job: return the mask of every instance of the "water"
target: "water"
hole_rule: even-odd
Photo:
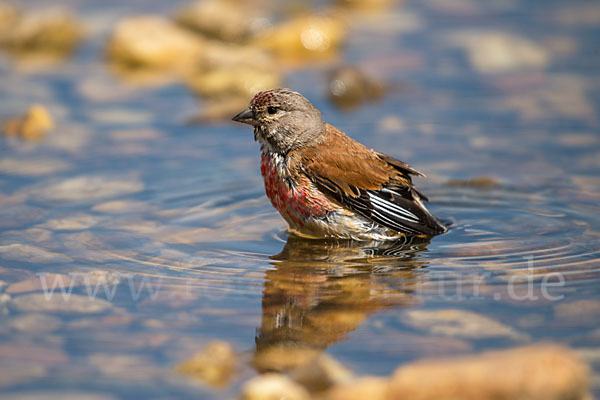
[[[167,10],[156,4],[107,4],[100,15],[93,2],[79,1],[71,4],[94,28],[94,33],[67,63],[43,69],[24,68],[4,57],[0,71],[0,108],[5,116],[18,114],[31,103],[46,104],[59,125],[42,143],[30,143],[4,138],[0,139],[0,280],[5,281],[0,330],[0,389],[4,395],[80,393],[115,398],[219,398],[235,394],[240,383],[255,373],[249,362],[270,345],[325,350],[360,374],[388,374],[400,364],[427,356],[448,356],[549,340],[576,348],[589,362],[598,377],[600,246],[600,157],[597,23],[569,23],[569,16],[588,3],[539,1],[470,8],[462,12],[444,10],[438,1],[398,8],[394,17],[360,25],[351,31],[341,59],[357,63],[403,88],[349,112],[335,109],[327,99],[324,66],[309,66],[287,73],[286,85],[301,91],[323,112],[324,118],[359,141],[406,161],[429,176],[416,182],[430,200],[429,210],[451,225],[449,233],[423,242],[383,244],[303,240],[287,236],[284,222],[265,198],[258,166],[259,153],[248,128],[228,122],[198,125],[184,123],[200,107],[192,95],[180,84],[141,88],[124,83],[106,68],[99,53],[110,22],[125,14]],[[500,30],[533,40],[550,55],[544,70],[523,68],[500,74],[478,72],[448,37],[466,31]],[[53,310],[37,312],[33,306],[17,306],[19,297],[43,292],[38,275],[48,273],[74,278],[73,294],[87,296],[83,278],[93,271],[108,279],[115,296],[99,285],[98,299],[113,298],[101,312]],[[227,388],[214,390],[174,373],[173,367],[216,338],[230,342],[241,355],[241,368]],[[487,176],[492,184],[473,187],[457,182]],[[436,311],[446,311],[452,321],[424,321]],[[399,15],[414,21],[412,30],[398,25]],[[465,321],[480,321],[469,331]]]

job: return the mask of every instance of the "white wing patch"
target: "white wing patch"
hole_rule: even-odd
[[[372,193],[368,193],[370,200],[372,204],[376,209],[378,208],[382,211],[386,213],[390,213],[397,218],[405,220],[414,223],[420,223],[419,219],[416,215],[409,211],[403,208],[396,204],[377,196]]]

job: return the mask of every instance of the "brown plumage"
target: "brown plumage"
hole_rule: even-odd
[[[298,93],[285,89],[277,89],[257,94],[248,108],[233,119],[253,125],[256,140],[260,142],[263,155],[262,168],[267,193],[273,204],[296,232],[318,235],[357,238],[393,238],[400,234],[433,235],[441,233],[447,229],[423,206],[422,200],[428,200],[413,186],[411,175],[424,175],[405,163],[368,148],[352,139],[334,127],[322,121],[320,112]]]
[[[405,164],[390,157],[376,152],[350,138],[333,126],[326,124],[326,133],[322,142],[303,150],[303,162],[307,170],[317,175],[330,180],[340,187],[344,194],[356,197],[356,191],[351,188],[370,190],[379,190],[385,185],[393,182],[399,185],[412,186],[411,177],[404,171],[421,174]],[[391,160],[405,166],[402,170],[389,162]],[[343,149],[343,152],[322,151],[323,148],[332,149]]]

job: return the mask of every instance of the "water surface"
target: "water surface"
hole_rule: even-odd
[[[416,183],[430,199],[430,210],[450,225],[450,232],[428,241],[386,244],[304,240],[288,236],[283,221],[265,198],[259,171],[259,150],[248,128],[228,122],[188,126],[185,121],[203,106],[179,83],[153,87],[134,87],[113,74],[103,61],[101,49],[112,22],[122,16],[152,11],[171,12],[164,4],[110,2],[101,8],[89,0],[66,3],[95,28],[71,60],[45,69],[26,67],[5,55],[0,66],[0,109],[4,116],[16,115],[33,102],[47,105],[58,126],[39,144],[0,138],[0,281],[0,370],[2,395],[79,393],[100,398],[218,398],[235,393],[238,385],[261,369],[249,367],[262,351],[277,345],[328,352],[360,374],[389,374],[400,364],[424,357],[457,355],[548,340],[576,348],[599,372],[600,316],[600,171],[598,23],[572,23],[571,15],[585,12],[588,2],[528,1],[451,10],[434,1],[397,7],[392,16],[364,22],[351,29],[340,60],[355,63],[401,88],[351,111],[338,110],[326,99],[327,67],[320,64],[296,69],[286,75],[286,85],[302,92],[322,111],[325,119],[363,143],[405,161],[428,175]],[[494,73],[479,70],[450,38],[461,33],[499,31],[529,39],[549,55],[545,66]],[[246,362],[229,386],[215,390],[174,373],[173,367],[215,338],[229,341]],[[48,274],[50,287],[56,276],[75,279],[72,294],[86,296],[100,279],[108,277],[108,290],[98,285],[97,299],[111,300],[97,310],[41,307],[21,296],[43,295],[39,274]],[[471,185],[465,181],[486,176],[487,185]],[[413,21],[410,30],[396,21]]]

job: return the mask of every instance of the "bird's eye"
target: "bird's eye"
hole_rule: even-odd
[[[270,114],[276,114],[278,110],[277,107],[274,107],[270,106],[272,107],[267,107],[267,112]]]

